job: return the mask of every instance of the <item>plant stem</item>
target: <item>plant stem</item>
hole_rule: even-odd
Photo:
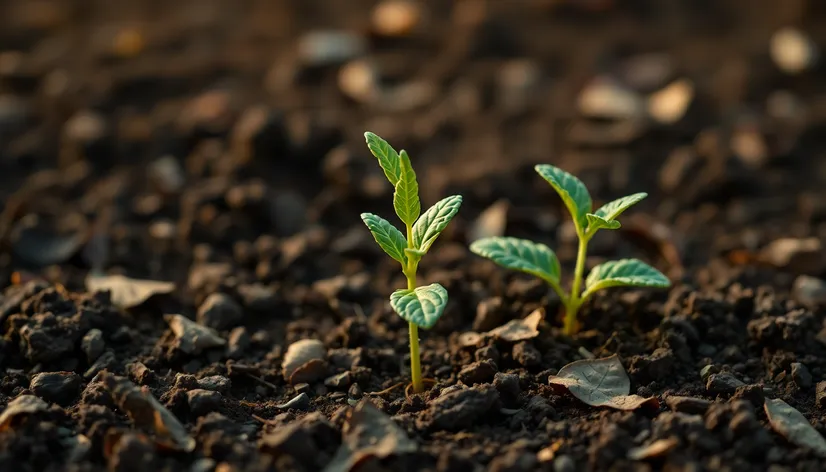
[[[424,392],[421,370],[419,349],[418,326],[409,321],[409,332],[411,373],[413,388],[415,393],[420,393]],[[408,264],[405,271],[407,282],[408,290],[414,290],[416,287],[416,274],[418,262],[414,260],[411,256],[408,256]],[[412,238],[412,226],[407,225],[407,234],[408,248],[414,249]]]
[[[580,292],[587,252],[587,248],[589,237],[588,235],[578,233],[579,239],[579,244],[575,271],[571,294],[569,298],[568,302],[565,306],[566,312],[564,323],[564,334],[569,335],[577,334],[577,313],[580,307],[582,301]]]

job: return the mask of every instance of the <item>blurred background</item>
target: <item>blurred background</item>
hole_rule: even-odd
[[[748,261],[777,238],[795,238],[802,254],[819,254],[819,239],[825,232],[826,72],[820,51],[826,43],[826,2],[813,0],[187,0],[175,2],[152,0],[4,0],[0,5],[0,193],[2,202],[0,271],[4,281],[21,268],[67,282],[88,269],[121,271],[139,277],[182,279],[192,261],[232,259],[243,265],[247,254],[287,241],[312,246],[314,227],[326,231],[325,250],[358,252],[366,234],[357,215],[364,211],[392,215],[392,191],[364,143],[363,132],[372,130],[412,156],[426,206],[449,193],[463,193],[466,202],[450,238],[463,242],[480,235],[512,233],[560,245],[562,258],[572,235],[558,199],[531,168],[541,162],[558,165],[582,178],[598,203],[641,190],[652,195],[639,207],[646,218],[629,219],[626,227],[657,243],[667,240],[678,256],[666,260],[692,269],[718,257]],[[617,242],[607,237],[594,253],[617,253]],[[814,274],[824,272],[819,258],[805,258]],[[253,262],[251,270],[261,280],[274,276]],[[784,262],[786,254],[759,256]]]

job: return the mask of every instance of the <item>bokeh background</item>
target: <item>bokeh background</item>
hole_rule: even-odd
[[[820,50],[826,40],[826,5],[817,1],[540,0],[382,1],[261,0],[128,1],[8,0],[0,4],[0,193],[3,205],[3,277],[22,267],[66,280],[95,266],[153,278],[181,278],[192,259],[233,255],[238,241],[253,242],[261,236],[290,237],[315,224],[342,231],[358,226],[360,211],[390,211],[391,191],[364,145],[362,133],[369,129],[409,152],[419,173],[425,205],[453,191],[466,197],[457,233],[529,235],[559,245],[572,237],[556,198],[530,168],[537,162],[553,163],[583,178],[598,202],[640,190],[652,194],[640,207],[650,218],[630,226],[672,238],[683,264],[692,268],[733,250],[741,260],[776,238],[820,236],[824,211],[826,84]],[[476,219],[487,208],[488,220]]]

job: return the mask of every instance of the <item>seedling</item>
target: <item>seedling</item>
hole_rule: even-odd
[[[576,177],[552,165],[537,165],[534,170],[549,183],[560,196],[573,219],[579,242],[574,277],[570,294],[565,294],[560,284],[561,272],[559,260],[554,252],[544,244],[510,237],[494,237],[477,240],[470,245],[471,251],[504,267],[528,273],[541,278],[558,294],[565,309],[564,332],[570,336],[578,331],[577,312],[584,302],[597,291],[610,287],[625,286],[667,288],[671,285],[669,279],[659,271],[637,259],[625,259],[606,262],[593,268],[585,280],[585,290],[580,292],[589,240],[601,229],[615,230],[621,227],[618,217],[627,209],[647,197],[647,193],[638,193],[614,200],[592,212],[592,199],[584,184]]]
[[[380,247],[392,258],[400,263],[407,280],[407,289],[396,290],[390,297],[391,306],[397,314],[409,324],[412,384],[415,392],[420,393],[424,391],[420,362],[418,328],[430,329],[441,316],[448,301],[448,294],[445,288],[437,283],[417,288],[416,274],[419,262],[458,211],[462,202],[461,195],[450,196],[438,202],[422,214],[417,179],[406,151],[396,152],[385,140],[370,132],[366,132],[365,137],[369,150],[376,157],[388,180],[395,188],[393,203],[396,213],[406,227],[406,237],[392,224],[379,216],[364,212],[361,217]]]

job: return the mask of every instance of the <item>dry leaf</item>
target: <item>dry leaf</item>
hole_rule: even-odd
[[[164,315],[177,339],[177,348],[183,352],[189,354],[197,354],[206,349],[225,345],[226,341],[218,335],[216,331],[212,329],[199,324],[181,315],[178,314],[174,315]]]
[[[48,404],[39,398],[33,395],[22,395],[9,402],[7,406],[0,415],[0,431],[5,430],[14,418],[23,415],[27,415],[48,410]]]
[[[196,444],[194,439],[189,436],[185,428],[174,415],[155,399],[148,389],[140,389],[127,379],[104,372],[100,376],[104,385],[120,409],[127,413],[130,419],[137,428],[156,433],[156,440],[159,444],[187,452],[193,451]]]
[[[418,448],[417,443],[409,438],[405,432],[388,416],[367,400],[362,400],[351,412],[343,428],[343,436],[342,443],[332,461],[325,467],[324,472],[349,472],[368,459],[374,457],[380,459],[384,459],[392,455],[416,452]]]
[[[672,437],[672,438],[656,440],[651,444],[630,449],[627,454],[627,458],[631,460],[642,460],[652,458],[663,457],[678,446],[679,442],[677,439]]]
[[[121,308],[127,309],[141,304],[154,295],[171,293],[175,288],[175,284],[171,282],[133,279],[120,275],[103,276],[99,275],[91,275],[86,278],[86,287],[91,292],[110,291],[112,303]]]
[[[487,332],[486,335],[510,342],[516,342],[533,338],[538,336],[539,332],[537,328],[544,315],[544,310],[540,308],[534,311],[524,319],[518,319],[512,320],[504,325]]]
[[[655,397],[646,398],[636,395],[629,395],[630,389],[630,380],[617,355],[599,359],[586,359],[573,362],[563,367],[556,376],[552,376],[549,381],[552,386],[560,387],[588,405],[593,406],[605,406],[621,410],[634,410],[646,405],[657,407],[659,403]]]
[[[789,441],[799,446],[809,448],[822,457],[826,457],[826,440],[817,432],[800,412],[780,399],[765,399],[764,408],[772,428],[778,433],[785,437]]]

